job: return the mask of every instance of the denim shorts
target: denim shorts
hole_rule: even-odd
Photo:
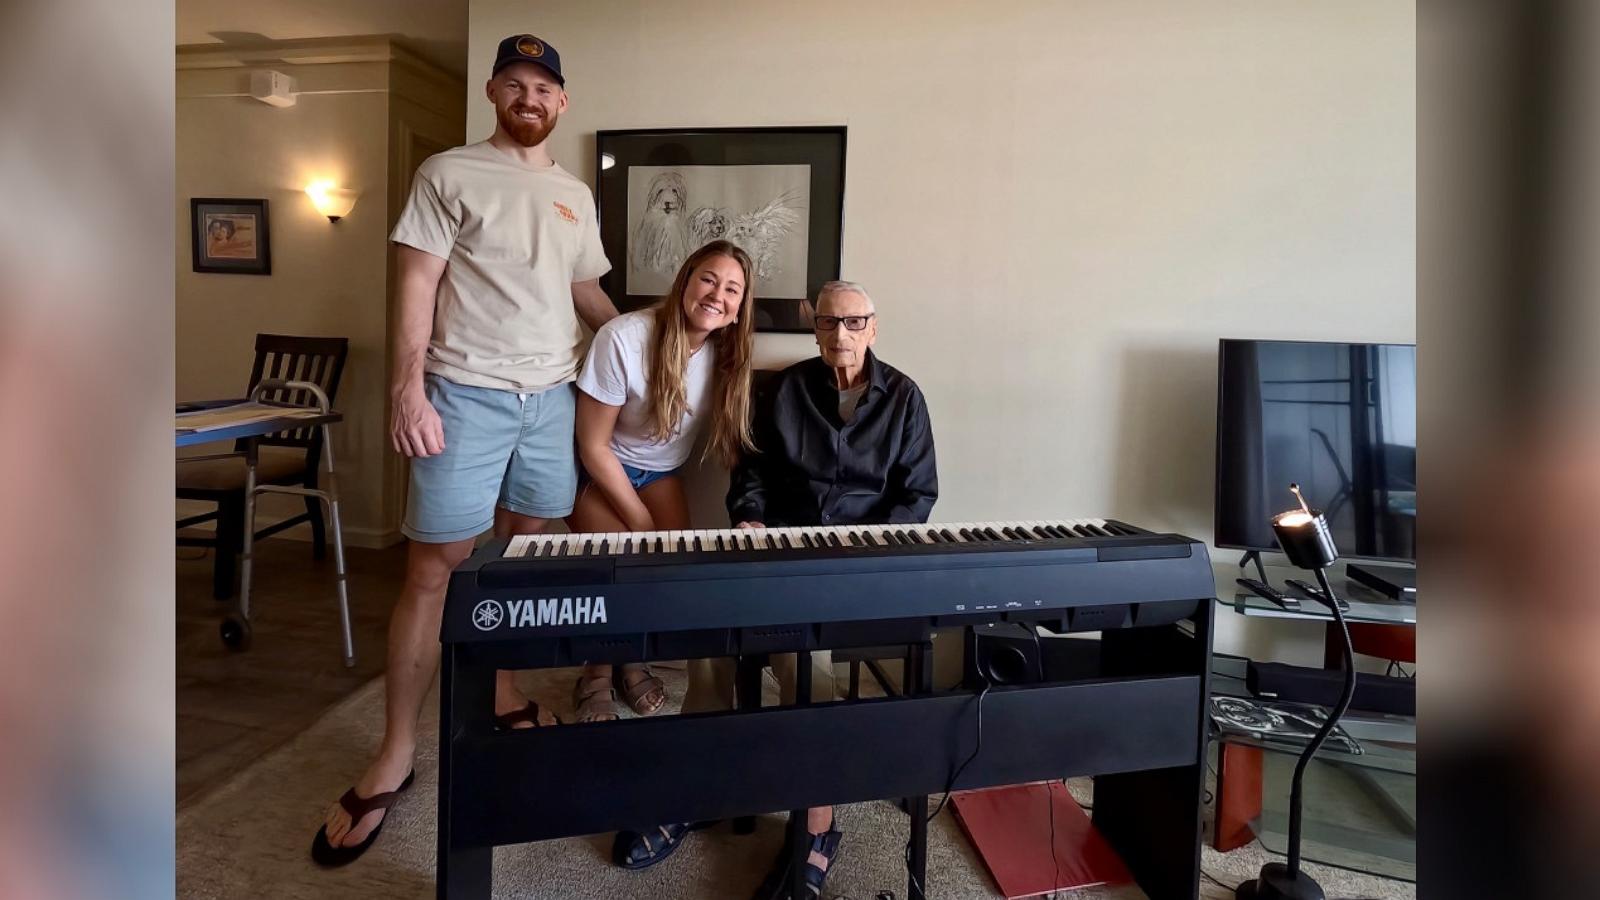
[[[496,506],[530,517],[560,518],[570,514],[578,481],[574,441],[575,398],[573,384],[562,384],[537,393],[520,394],[514,391],[464,386],[429,373],[424,380],[425,393],[441,418],[446,446],[440,455],[411,459],[410,487],[402,532],[411,539],[427,543],[446,543],[474,537],[492,528]]]
[[[620,463],[631,485],[636,491],[641,490],[648,485],[667,477],[677,474],[678,468],[665,471],[655,471],[639,468],[626,463]],[[580,484],[586,484],[593,480],[591,475],[580,466]]]
[[[636,490],[640,490],[652,483],[676,473],[676,469],[665,471],[653,471],[642,469],[623,463],[622,468],[627,475],[631,484]]]

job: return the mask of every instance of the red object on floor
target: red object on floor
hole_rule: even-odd
[[[1010,900],[1095,885],[1129,883],[1133,877],[1060,781],[955,793],[951,800],[960,823],[1002,893]],[[1054,861],[1051,853],[1052,809],[1054,822]]]
[[[1219,851],[1227,852],[1250,843],[1256,837],[1249,823],[1262,813],[1263,750],[1221,741],[1219,748],[1218,792],[1214,822],[1213,846]]]

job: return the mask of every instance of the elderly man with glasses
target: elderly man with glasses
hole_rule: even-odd
[[[821,357],[805,360],[780,372],[754,425],[757,452],[746,457],[733,473],[726,502],[731,521],[745,528],[829,526],[926,522],[938,495],[933,436],[925,399],[914,381],[872,354],[878,326],[873,302],[862,285],[836,280],[824,285],[817,299],[813,325]],[[811,845],[804,875],[810,897],[818,897],[842,838],[829,807],[809,810],[807,822]],[[731,660],[697,660],[692,663],[691,684],[684,712],[730,707],[733,699]],[[830,653],[812,652],[812,702],[835,700]],[[791,848],[784,846],[755,899],[766,900],[786,897]],[[793,702],[795,657],[785,653],[771,659],[786,703]]]

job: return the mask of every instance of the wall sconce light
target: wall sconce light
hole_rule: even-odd
[[[328,217],[331,222],[335,222],[350,213],[357,199],[357,192],[353,190],[337,188],[332,180],[319,180],[310,184],[305,190],[319,213]]]

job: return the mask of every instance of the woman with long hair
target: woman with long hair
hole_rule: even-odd
[[[678,470],[686,462],[701,431],[710,430],[703,453],[732,468],[741,453],[753,449],[750,433],[750,389],[754,318],[752,294],[753,263],[744,250],[720,239],[700,247],[683,262],[667,295],[654,306],[619,316],[598,329],[577,384],[576,439],[584,478],[567,524],[575,532],[682,530],[690,527],[687,500]],[[586,665],[574,688],[575,717],[581,722],[615,719],[614,701],[618,690],[636,714],[653,715],[667,702],[664,684],[641,663],[621,666]]]

